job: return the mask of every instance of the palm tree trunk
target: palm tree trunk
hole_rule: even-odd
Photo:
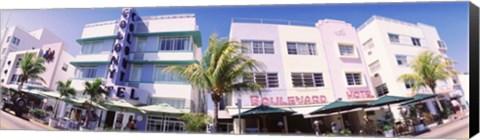
[[[443,112],[444,110],[441,103],[440,102],[438,96],[435,96],[435,98],[436,102],[439,107],[440,112]],[[434,95],[437,95],[435,91],[435,87],[430,87]]]
[[[218,100],[214,100],[213,103],[214,101],[214,115],[213,124],[212,133],[216,133],[218,121]]]
[[[57,115],[59,102],[58,100],[60,99],[57,99],[54,112],[54,119],[58,118],[57,117]]]
[[[23,87],[25,81],[23,80],[22,79],[18,87],[18,91],[20,92]]]

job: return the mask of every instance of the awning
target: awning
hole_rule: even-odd
[[[339,101],[335,101],[316,110],[308,114],[311,114],[309,115],[320,114],[326,114],[343,111],[349,110],[361,107],[364,107],[368,105],[363,103],[349,102]]]
[[[113,111],[127,112],[136,113],[145,113],[145,111],[143,111],[137,108],[131,104],[126,101],[122,99],[118,99],[120,100],[107,100],[102,102],[101,104],[107,108],[108,110]]]
[[[409,100],[401,103],[400,105],[402,106],[417,102],[421,102],[420,101],[435,97],[437,95],[433,94],[415,94],[417,95],[413,96],[413,100]]]
[[[286,115],[290,115],[296,112],[290,110],[286,110],[281,108],[272,107],[267,105],[261,105],[256,107],[241,113],[240,115],[243,117],[243,116],[247,117],[259,115],[277,115],[281,114]],[[239,115],[237,114],[235,115],[231,116],[233,117],[237,117]]]
[[[387,95],[385,96],[384,96],[372,102],[368,103],[368,107],[374,107],[387,105],[392,104],[398,103],[414,99],[410,97],[406,97],[394,96]]]
[[[148,106],[138,107],[138,109],[145,111],[147,115],[154,115],[171,114],[177,114],[179,115],[184,114],[186,113],[169,105],[164,103],[165,104],[150,105]]]

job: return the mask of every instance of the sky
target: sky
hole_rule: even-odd
[[[461,72],[468,72],[468,2],[449,2],[431,3],[425,2],[419,3],[347,4],[326,4],[304,5],[279,5],[247,6],[213,6],[191,7],[159,7],[137,8],[136,9],[140,16],[148,16],[170,14],[177,14],[192,13],[196,15],[197,23],[201,32],[203,45],[207,46],[208,38],[212,33],[218,33],[220,37],[228,37],[231,20],[233,18],[256,18],[290,20],[307,22],[313,25],[317,21],[323,19],[332,19],[343,20],[351,24],[355,27],[358,27],[373,15],[377,15],[414,23],[418,22],[430,25],[435,26],[440,36],[446,43],[448,47],[447,54],[457,62],[455,69]],[[80,45],[74,41],[80,38],[85,24],[110,20],[117,20],[120,16],[121,8],[94,8],[90,9],[51,9],[29,10],[1,10],[1,28],[18,25],[28,30],[35,30],[41,28],[45,28],[51,31],[65,41],[69,47],[69,52],[74,55],[80,53]]]

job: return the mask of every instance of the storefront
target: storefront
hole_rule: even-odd
[[[177,119],[177,117],[171,116],[165,116],[153,115],[149,115],[147,118],[147,131],[164,132],[184,132],[184,122]]]

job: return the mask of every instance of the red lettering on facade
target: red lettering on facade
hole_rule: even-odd
[[[259,101],[259,97],[255,95],[251,96],[250,97],[250,101],[251,105],[256,106],[258,106],[260,104]]]
[[[288,99],[288,104],[291,105],[295,105],[295,97],[291,96],[289,96]]]
[[[320,103],[319,98],[318,96],[312,96],[312,103],[315,104],[319,104]]]

